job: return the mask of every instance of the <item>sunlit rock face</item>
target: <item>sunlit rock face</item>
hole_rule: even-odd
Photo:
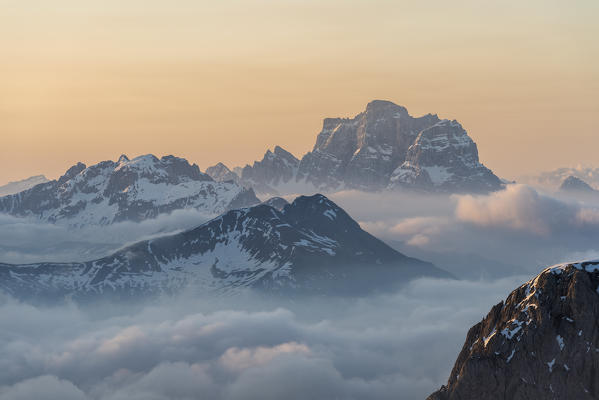
[[[318,135],[313,150],[309,152],[299,161],[278,146],[274,152],[267,152],[263,160],[245,167],[242,175],[243,181],[260,192],[277,192],[282,185],[293,183],[307,185],[318,190],[331,191],[342,189],[354,189],[369,191],[413,189],[427,191],[460,192],[486,192],[501,189],[502,183],[492,172],[479,162],[477,146],[457,121],[442,120],[432,114],[416,117],[411,116],[405,108],[388,101],[376,100],[369,103],[364,111],[353,118],[324,118],[322,131]]]
[[[482,193],[496,190],[502,187],[501,181],[487,168],[479,162],[477,146],[457,121],[441,120],[434,125],[420,132],[412,145],[408,149],[405,162],[391,174],[389,188],[407,187],[430,190],[449,192],[465,192]]]
[[[429,400],[508,399],[597,399],[599,395],[599,261],[558,265],[547,269],[535,278],[513,291],[504,302],[497,304],[484,319],[469,330],[465,343],[452,371],[447,385],[429,397]]]
[[[81,162],[73,166],[59,179],[37,185],[30,189],[8,196],[0,197],[0,212],[20,217],[32,217],[46,222],[67,224],[76,227],[90,225],[106,225],[122,221],[139,221],[177,210],[192,208],[211,214],[217,215],[229,209],[253,205],[259,202],[251,189],[247,189],[234,182],[216,182],[209,176],[201,172],[198,166],[190,164],[184,159],[172,156],[165,156],[159,159],[152,155],[145,155],[130,160],[124,155],[117,161],[104,161],[88,167]]]

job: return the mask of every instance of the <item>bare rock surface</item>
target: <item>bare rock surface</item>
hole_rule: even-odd
[[[497,304],[482,321],[471,328],[446,385],[430,396],[428,400],[509,399],[519,400],[546,399],[598,399],[599,393],[599,261],[590,261],[553,266],[546,269],[535,278],[513,291],[504,302]]]

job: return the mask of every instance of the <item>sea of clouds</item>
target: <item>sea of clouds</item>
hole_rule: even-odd
[[[71,304],[53,307],[36,307],[3,297],[0,307],[0,400],[41,398],[52,399],[234,399],[422,399],[445,382],[464,340],[467,328],[478,321],[510,291],[524,281],[525,277],[511,277],[490,282],[424,279],[416,280],[398,292],[362,298],[316,298],[286,303],[278,303],[248,294],[236,298],[220,299],[186,296],[158,301],[138,308],[117,307],[81,308]]]
[[[8,297],[0,297],[0,400],[37,398],[102,400],[127,399],[335,399],[423,399],[445,382],[464,341],[468,328],[483,318],[491,307],[547,265],[568,260],[595,258],[599,224],[599,201],[593,197],[579,198],[548,193],[523,185],[509,185],[505,190],[487,195],[443,195],[371,194],[349,191],[335,193],[329,196],[359,222],[363,228],[409,255],[429,260],[451,272],[462,280],[418,279],[397,292],[356,298],[325,297],[287,300],[269,299],[248,293],[231,298],[185,294],[140,305],[119,304],[82,307],[72,304],[43,307],[22,303]],[[35,220],[0,216],[0,262],[78,261],[94,259],[135,241],[192,228],[213,217],[187,210],[139,223],[125,223],[73,230],[61,225],[42,224]]]

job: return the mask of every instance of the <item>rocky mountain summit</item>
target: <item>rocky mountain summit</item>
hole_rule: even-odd
[[[446,385],[429,397],[429,400],[508,399],[598,399],[599,393],[599,260],[559,265],[548,268],[535,278],[512,292],[505,301],[497,304],[483,320],[471,328]]]
[[[232,181],[236,182],[240,182],[240,176],[230,170],[227,166],[220,162],[215,165],[207,168],[205,172],[213,179],[218,182]]]
[[[596,192],[592,187],[583,180],[574,176],[570,175],[565,179],[563,181],[559,188],[560,191],[565,192],[591,193]]]
[[[42,301],[69,298],[83,301],[100,297],[137,297],[178,293],[185,287],[191,286],[203,292],[234,293],[241,288],[251,288],[288,295],[296,293],[326,294],[357,294],[397,287],[414,278],[423,276],[450,277],[447,273],[428,263],[401,254],[366,232],[342,209],[322,195],[297,197],[291,204],[282,205],[281,199],[275,201],[282,209],[265,204],[230,211],[194,229],[177,234],[140,242],[101,259],[80,263],[47,263],[23,265],[0,264],[0,289],[20,299]]]
[[[41,183],[48,182],[48,179],[43,175],[37,175],[18,181],[10,182],[0,187],[0,196],[4,196],[17,193],[31,188]]]
[[[448,192],[486,192],[500,189],[503,183],[479,161],[477,146],[458,122],[439,119],[436,115],[428,114],[421,117],[412,117],[405,108],[388,101],[376,100],[368,104],[365,111],[352,118],[326,118],[312,150],[299,160],[288,152],[277,146],[274,152],[268,151],[262,160],[244,168],[241,177],[243,182],[260,192],[271,193],[281,192],[280,188],[293,184],[328,191],[343,189],[355,189],[369,191],[408,189]]]
[[[276,192],[275,188],[291,181],[295,180],[300,161],[289,152],[276,145],[273,151],[267,150],[262,160],[254,162],[253,165],[246,165],[241,172],[241,179],[243,183],[254,188],[259,192],[272,193]]]
[[[32,188],[12,195],[0,197],[0,212],[20,217],[32,217],[46,222],[67,224],[75,227],[89,225],[105,225],[122,221],[139,221],[177,210],[193,208],[211,215],[217,215],[230,209],[248,206],[259,203],[253,191],[233,182],[216,182],[209,176],[201,172],[198,166],[189,164],[185,159],[172,156],[165,156],[159,159],[152,155],[144,155],[130,160],[123,154],[118,161],[104,161],[88,167],[81,162],[68,169],[64,175],[57,180],[39,184]]]

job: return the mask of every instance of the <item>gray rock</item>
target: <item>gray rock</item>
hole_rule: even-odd
[[[446,385],[430,396],[428,400],[511,399],[515,400],[550,399],[598,399],[599,393],[599,261],[568,264],[548,268],[535,278],[512,292],[505,301],[497,304],[483,320],[471,328]]]
[[[218,182],[233,181],[239,183],[240,179],[239,175],[232,171],[223,163],[220,162],[215,165],[207,168],[205,172],[213,179]]]
[[[274,151],[267,150],[262,160],[254,162],[252,166],[246,164],[241,173],[241,177],[244,184],[256,186],[258,191],[266,191],[275,186],[288,182],[294,178],[299,164],[299,160],[289,152],[279,146],[275,146]],[[259,190],[263,188],[267,190]]]
[[[456,121],[440,120],[436,115],[428,114],[421,117],[412,117],[405,108],[388,101],[376,100],[368,104],[365,111],[352,118],[324,118],[322,131],[318,134],[314,148],[299,161],[289,153],[277,146],[274,153],[268,151],[263,160],[245,167],[242,174],[243,182],[261,192],[277,193],[282,185],[295,183],[299,186],[307,184],[319,190],[328,191],[346,188],[367,191],[406,189],[451,192],[486,192],[501,189],[503,184],[492,172],[479,162],[477,146]]]
[[[390,178],[389,189],[405,187],[428,190],[451,192],[487,192],[500,189],[502,185],[502,181],[487,168],[479,162],[477,146],[457,121],[441,120],[431,127],[424,130],[419,133],[413,145],[409,147],[405,160],[402,165],[393,172]]]

